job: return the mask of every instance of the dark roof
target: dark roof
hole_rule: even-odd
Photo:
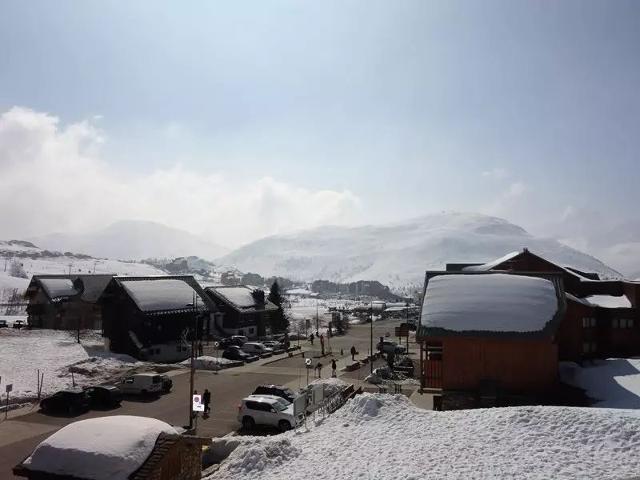
[[[27,297],[31,298],[41,289],[50,301],[55,302],[65,300],[78,295],[82,291],[80,298],[84,301],[92,303],[96,302],[110,281],[114,276],[114,274],[73,274],[69,275],[61,274],[60,275],[53,274],[49,275],[34,275],[27,289]]]
[[[278,307],[265,298],[264,303],[258,301],[253,297],[252,293],[254,289],[244,285],[238,286],[223,286],[209,287],[205,288],[205,292],[235,309],[241,312],[253,312],[269,310],[277,310]]]
[[[424,301],[420,313],[420,321],[416,334],[417,339],[426,340],[430,337],[465,336],[470,337],[522,338],[541,338],[553,336],[564,314],[566,306],[561,273],[517,272],[505,274],[504,272],[462,272],[428,271],[426,275],[423,296]],[[447,276],[451,275],[459,277],[464,276],[477,276],[508,275],[541,278],[551,281],[554,287],[557,301],[557,308],[552,318],[546,322],[543,328],[535,331],[508,331],[504,330],[494,331],[481,328],[474,330],[469,329],[461,330],[452,330],[440,327],[435,327],[422,324],[423,309],[428,300],[427,293],[429,282],[432,278],[444,275]],[[446,312],[447,315],[454,315],[458,312]]]
[[[137,277],[117,276],[112,279],[113,284],[119,288],[129,296],[139,310],[147,314],[155,314],[185,312],[190,312],[194,310],[194,295],[198,311],[213,311],[215,308],[202,289],[192,276],[157,276]]]

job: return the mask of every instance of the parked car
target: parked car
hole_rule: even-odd
[[[297,396],[292,390],[283,386],[279,385],[272,385],[267,384],[258,386],[254,391],[252,395],[265,395],[276,396],[284,399],[292,403]]]
[[[88,394],[80,388],[73,388],[56,392],[52,395],[41,400],[40,405],[41,410],[46,413],[62,413],[72,415],[74,415],[88,411],[90,408],[90,399]]]
[[[283,353],[285,350],[284,346],[281,342],[273,340],[269,340],[271,341],[262,341],[261,343],[267,347],[273,350],[274,354]]]
[[[233,345],[236,345],[232,339],[230,338],[232,337],[226,337],[228,338],[224,338],[217,340],[218,344],[218,348],[225,349]]]
[[[140,373],[124,378],[119,386],[123,393],[128,394],[140,395],[159,394],[163,389],[163,379],[161,375],[154,373]]]
[[[258,359],[259,357],[245,352],[239,347],[235,345],[229,347],[223,352],[222,357],[223,358],[231,360],[237,360],[247,362],[252,362]]]
[[[0,328],[7,328],[8,326],[8,324],[6,320],[0,320]]]
[[[15,329],[20,329],[24,327],[26,327],[26,323],[22,320],[16,320],[15,322],[14,320],[13,327]]]
[[[241,346],[248,342],[248,338],[245,336],[239,335],[235,335],[230,337],[232,344],[236,345]]]
[[[304,418],[304,414],[300,413],[297,417],[294,414],[294,405],[279,397],[267,395],[250,395],[242,400],[238,408],[238,421],[240,421],[245,429],[249,430],[253,429],[256,425],[264,425],[276,427],[282,431],[286,431],[300,424]]]
[[[267,357],[273,355],[273,350],[267,347],[263,344],[258,342],[248,342],[242,345],[242,350],[247,353],[258,355],[262,357]]]
[[[87,394],[89,398],[91,408],[111,408],[119,406],[122,400],[122,392],[118,387],[109,385],[102,385],[100,386],[94,386],[85,388],[84,390]]]
[[[406,353],[406,349],[404,346],[396,344],[395,342],[384,340],[383,342],[379,342],[377,345],[378,350],[384,353],[402,354]]]

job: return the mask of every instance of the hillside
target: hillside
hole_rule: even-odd
[[[299,280],[309,281],[320,279],[343,282],[362,280],[377,280],[399,291],[422,285],[425,269],[442,269],[447,262],[485,262],[526,247],[552,261],[589,271],[595,271],[607,277],[617,277],[621,275],[595,258],[551,239],[532,236],[522,228],[502,219],[473,213],[441,213],[389,224],[355,227],[323,227],[287,235],[271,236],[246,245],[220,259],[223,263],[235,266],[244,271],[252,271],[265,275],[277,275]]]
[[[208,240],[185,231],[157,223],[146,221],[126,220],[114,223],[103,229],[85,234],[55,233],[31,239],[34,243],[48,249],[67,251],[79,251],[98,257],[139,260],[146,258],[172,258],[192,255],[211,259],[226,254],[229,250]]]

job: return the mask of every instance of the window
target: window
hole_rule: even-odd
[[[582,327],[585,328],[592,328],[596,327],[596,318],[592,317],[583,317],[582,320]]]
[[[260,411],[271,411],[271,407],[269,404],[260,402],[251,401],[247,401],[245,406],[249,409]]]
[[[249,335],[253,335],[254,331],[254,328],[249,328],[248,331]]]
[[[596,342],[583,342],[583,353],[586,354],[595,353],[597,350],[597,346]]]
[[[624,329],[629,328],[633,328],[634,326],[634,319],[630,318],[624,319],[626,318],[621,318],[623,319],[612,319],[612,327],[617,329],[618,328]]]

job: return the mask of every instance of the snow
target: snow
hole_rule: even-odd
[[[292,289],[286,290],[285,294],[288,295],[293,295],[312,296],[316,296],[319,294],[317,293],[312,291],[304,288],[296,288]]]
[[[490,262],[480,265],[470,266],[463,268],[463,271],[472,271],[480,272],[487,271],[491,270],[497,266],[513,258],[522,253],[522,251],[515,251],[507,254]]]
[[[60,297],[71,296],[75,295],[79,292],[74,288],[73,283],[70,279],[62,279],[44,278],[39,281],[47,294],[49,298],[54,299]]]
[[[425,327],[459,331],[527,332],[541,331],[554,316],[558,308],[558,301],[554,284],[548,280],[540,278],[505,274],[453,274],[430,277],[427,287],[422,310],[421,324]]]
[[[201,356],[194,359],[194,368],[201,370],[218,370],[222,368],[226,365],[236,364],[239,362],[219,357],[205,356]],[[187,366],[187,367],[191,365],[191,358],[179,363],[182,365]]]
[[[4,384],[13,383],[13,391],[10,398],[14,402],[23,399],[35,398],[37,394],[37,370],[44,374],[43,394],[47,395],[72,386],[71,370],[77,385],[85,385],[101,383],[120,373],[146,365],[129,356],[105,351],[100,338],[90,337],[84,331],[81,336],[82,345],[76,342],[75,332],[69,332],[50,330],[15,330],[11,328],[0,329],[0,375]]]
[[[640,419],[625,411],[562,407],[518,407],[438,412],[422,410],[414,406],[402,395],[365,394],[357,396],[319,425],[307,431],[290,432],[276,437],[238,439],[240,444],[210,479],[237,480],[251,478],[262,480],[291,479],[381,479],[386,480],[519,478],[552,479],[608,479],[633,477],[640,469]]]
[[[183,280],[160,278],[152,280],[141,280],[121,281],[122,285],[134,301],[140,310],[146,312],[166,310],[178,310],[193,307],[186,307],[193,302],[194,289]],[[205,304],[198,294],[199,307],[204,308]]]
[[[64,427],[39,444],[24,463],[27,469],[61,475],[66,475],[95,480],[125,480],[134,472],[142,466],[153,449],[160,433],[175,434],[179,433],[167,423],[152,418],[132,416],[110,416],[77,421]]]
[[[624,295],[620,296],[600,295],[592,295],[585,298],[589,303],[598,306],[608,308],[630,308],[632,307],[631,303],[628,298]]]
[[[329,377],[331,378],[317,379],[311,382],[310,385],[315,385],[320,384],[324,385],[324,398],[329,397],[334,395],[340,392],[350,384],[338,378]]]
[[[623,409],[638,409],[640,415],[640,359],[614,359],[595,360],[582,367],[572,362],[560,362],[560,375],[562,382],[584,389],[587,396],[595,400],[595,406],[600,407]]]
[[[235,305],[242,308],[252,307],[256,305],[256,302],[252,295],[252,289],[245,286],[231,287],[221,287],[211,287],[215,292],[225,298],[230,302]]]

